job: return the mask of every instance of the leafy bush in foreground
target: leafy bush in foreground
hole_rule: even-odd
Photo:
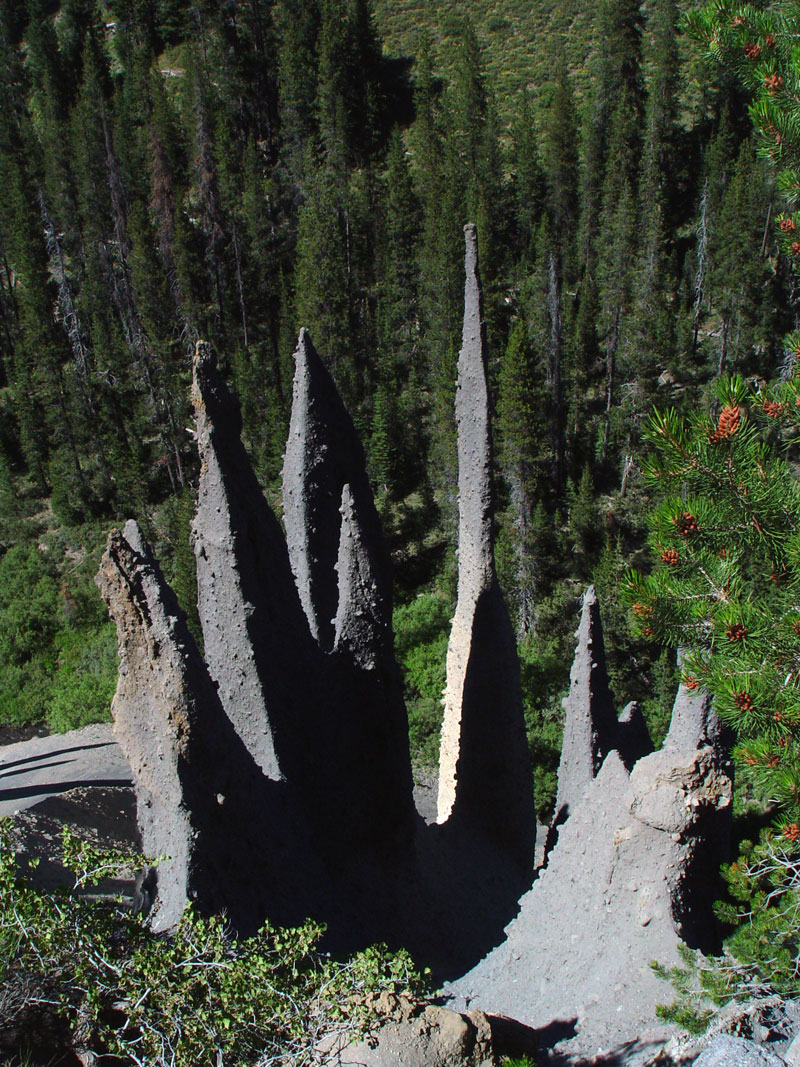
[[[378,945],[340,963],[317,949],[324,928],[310,920],[294,930],[265,926],[252,938],[235,940],[223,917],[203,917],[189,908],[174,932],[156,935],[118,900],[89,899],[84,890],[138,858],[100,853],[65,833],[65,860],[77,875],[74,890],[48,894],[34,888],[18,868],[6,829],[0,829],[0,1032],[19,1028],[22,1043],[54,1015],[65,1024],[73,1048],[113,1054],[142,1067],[243,1067],[248,1064],[302,1064],[316,1062],[314,1051],[323,1034],[357,1029],[366,1019],[368,994],[382,990],[422,989],[422,982],[405,953],[390,954]]]

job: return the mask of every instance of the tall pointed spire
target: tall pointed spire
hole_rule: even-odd
[[[478,275],[476,230],[473,224],[465,227],[465,301],[462,346],[459,355],[456,399],[459,469],[459,573],[457,606],[449,640],[440,759],[438,821],[485,833],[507,846],[522,864],[529,863],[534,843],[535,823],[529,755],[525,735],[518,661],[513,632],[495,571],[492,534],[493,492],[491,469],[491,439],[485,334],[481,289]]]
[[[594,587],[590,585],[584,596],[580,624],[576,633],[577,645],[571,672],[569,693],[564,701],[565,717],[563,743],[558,775],[558,786],[554,822],[559,823],[575,810],[610,750],[616,747],[618,726],[608,679],[599,605]]]
[[[705,745],[709,745],[727,755],[733,741],[713,709],[710,695],[695,684],[691,689],[685,680],[681,679],[673,706],[669,730],[663,745],[692,751]],[[679,668],[684,664],[684,650],[679,648],[677,658]]]
[[[309,706],[308,672],[298,668],[310,643],[294,585],[281,526],[267,504],[240,439],[241,419],[237,402],[218,373],[216,356],[210,344],[202,341],[196,345],[192,395],[201,465],[197,510],[192,528],[197,562],[198,606],[203,631],[205,658],[227,714],[252,755],[269,779],[279,780],[285,776],[291,748],[301,744],[295,735],[303,731],[304,707]],[[280,673],[273,670],[276,662],[283,664]]]
[[[309,630],[325,657],[327,715],[321,727],[332,766],[338,768],[334,793],[350,813],[350,832],[385,839],[389,825],[402,834],[410,832],[414,810],[407,720],[400,675],[393,654],[391,566],[366,470],[365,455],[351,418],[306,329],[301,329],[296,352],[292,411],[283,471],[284,516],[290,561]]]

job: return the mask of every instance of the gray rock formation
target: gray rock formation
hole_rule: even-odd
[[[393,659],[388,565],[360,446],[333,384],[304,330],[300,340],[291,449],[287,449],[287,501],[302,499],[303,508],[288,511],[289,544],[262,494],[240,438],[241,422],[238,406],[219,374],[211,345],[199,341],[195,354],[193,393],[201,471],[193,533],[197,565],[198,601],[207,665],[234,728],[268,779],[289,781],[296,802],[305,804],[322,843],[338,849],[335,828],[347,839],[386,838],[388,826],[408,835],[414,811],[406,719],[399,674]],[[333,650],[321,648],[303,606],[317,587],[336,591]],[[315,540],[313,579],[296,585],[289,559],[308,561],[309,534],[301,520],[324,524],[324,535]],[[291,454],[306,457],[307,466],[292,464]]]
[[[791,1042],[785,1052],[784,1058],[788,1067],[800,1067],[800,1033],[791,1040]]]
[[[411,834],[414,812],[407,716],[402,694],[402,682],[393,653],[391,566],[367,474],[364,453],[350,417],[306,330],[302,329],[297,345],[291,419],[283,471],[283,497],[289,556],[309,631],[325,656],[319,669],[325,679],[326,713],[317,730],[323,739],[321,752],[337,777],[332,787],[348,814],[348,833],[390,840]]]
[[[463,336],[459,355],[456,400],[459,467],[459,572],[457,605],[449,640],[440,757],[438,821],[484,833],[509,847],[523,866],[532,864],[535,839],[535,823],[528,749],[524,727],[519,672],[514,636],[495,571],[492,530],[493,494],[491,471],[491,443],[482,298],[477,269],[477,240],[475,226],[466,226],[466,273]]]
[[[325,366],[316,351],[307,330],[302,329],[294,356],[295,364],[292,411],[283,469],[284,518],[291,562],[300,598],[313,636],[324,651],[346,647],[353,651],[356,661],[368,659],[391,654],[392,641],[391,620],[392,603],[390,563],[367,475],[364,452],[352,421]],[[361,570],[370,572],[365,586],[349,583],[344,593],[349,609],[341,606],[340,586],[343,579],[352,579],[353,572],[337,573],[343,532],[345,543],[357,536]],[[354,648],[350,637],[340,636],[359,613],[359,649]]]
[[[707,744],[719,751],[727,753],[730,747],[731,738],[713,709],[710,696],[706,691],[699,687],[691,689],[681,680],[673,707],[669,730],[664,745],[682,748],[694,748]],[[678,651],[678,666],[681,667],[684,661],[683,649]]]
[[[607,755],[618,743],[618,724],[608,680],[600,610],[595,590],[592,585],[585,593],[579,627],[576,633],[577,645],[570,677],[570,689],[564,701],[565,719],[562,750],[558,774],[558,783],[554,825],[558,826],[577,808]]]
[[[201,468],[193,536],[197,567],[198,605],[208,669],[219,688],[219,697],[236,731],[268,778],[281,780],[292,763],[293,732],[314,706],[308,672],[297,668],[308,657],[310,643],[294,586],[283,534],[260,489],[240,438],[241,420],[237,403],[218,373],[216,357],[210,345],[201,341],[196,345],[192,395]]]
[[[632,700],[625,707],[619,717],[615,747],[629,773],[639,759],[653,751],[653,745],[647,725],[638,702]]]
[[[331,949],[349,949],[378,939],[405,946],[444,977],[460,976],[453,991],[468,1003],[543,1028],[559,1020],[578,1034],[564,1052],[627,1048],[635,1037],[640,1052],[664,1035],[653,1010],[665,992],[648,963],[676,961],[679,938],[707,950],[715,939],[710,904],[729,825],[732,779],[723,733],[706,697],[681,686],[665,746],[654,754],[639,706],[631,703],[617,721],[609,687],[598,604],[593,588],[585,594],[571,679],[558,787],[557,824],[548,863],[531,887],[536,826],[515,639],[496,575],[492,534],[493,491],[486,355],[475,228],[467,226],[464,337],[458,364],[459,542],[458,601],[449,642],[436,824],[428,825],[414,812],[405,708],[392,646],[390,565],[355,428],[305,330],[299,337],[290,432],[284,464],[286,539],[262,495],[240,439],[241,419],[208,344],[197,344],[193,389],[201,470],[194,534],[205,664],[136,524],[111,537],[97,580],[117,626],[121,673],[114,703],[115,731],[133,770],[144,849],[167,858],[158,865],[152,921],[159,930],[175,923],[188,899],[210,912],[225,911],[240,933],[255,929],[265,918],[288,924],[310,915],[327,923]],[[381,1025],[375,1054],[359,1047],[360,1062],[435,1063],[490,1063],[481,1022],[427,1006]]]
[[[694,1062],[696,1067],[786,1067],[786,1061],[772,1052],[749,1040],[731,1035],[717,1035]]]
[[[357,504],[350,485],[346,483],[341,490],[341,521],[336,572],[338,579],[338,600],[334,626],[334,649],[348,657],[363,671],[380,670],[391,656],[391,605],[386,601],[384,577],[376,573],[375,558],[364,538],[364,528],[359,516]]]
[[[112,706],[114,732],[134,774],[143,851],[150,857],[161,857],[152,922],[155,929],[165,929],[177,923],[188,900],[195,900],[210,910],[222,910],[235,902],[224,888],[235,883],[242,867],[235,854],[244,843],[234,840],[228,825],[231,794],[255,783],[251,761],[231,729],[214,687],[171,590],[165,583],[136,522],[129,521],[122,532],[111,533],[96,581],[115,621],[119,642],[120,667],[118,685]],[[256,902],[240,898],[234,904],[237,916]],[[258,793],[251,795],[251,802],[258,803]]]
[[[630,777],[617,753],[612,751],[560,832],[547,867],[521,901],[519,916],[507,927],[505,942],[487,956],[475,969],[453,984],[455,1008],[464,1004],[506,1014],[532,1026],[545,1027],[557,1020],[573,1026],[558,1051],[565,1054],[611,1051],[636,1039],[642,1058],[629,1051],[622,1063],[639,1063],[667,1037],[670,1030],[656,1021],[655,1006],[665,998],[664,986],[648,966],[653,959],[668,965],[677,962],[681,929],[687,920],[683,876],[698,849],[706,848],[716,828],[730,816],[731,780],[718,769],[710,747],[693,751],[663,750],[639,760]],[[705,895],[695,897],[693,921],[710,921],[713,896],[706,885]]]

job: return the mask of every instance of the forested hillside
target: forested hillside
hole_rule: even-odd
[[[405,670],[413,743],[420,762],[434,759],[447,630],[454,594],[455,449],[453,399],[463,300],[462,224],[473,219],[478,229],[492,361],[497,471],[502,503],[498,548],[502,577],[517,625],[542,806],[550,795],[578,594],[594,579],[604,605],[618,700],[641,697],[657,734],[674,690],[672,657],[633,637],[614,595],[622,571],[642,550],[649,501],[639,479],[642,431],[654,403],[689,411],[710,402],[712,384],[724,371],[774,378],[782,361],[780,338],[792,324],[790,285],[771,228],[772,176],[753,148],[745,99],[723,68],[705,66],[681,29],[682,6],[671,0],[604,0],[589,14],[582,4],[425,4],[365,0],[47,0],[1,0],[0,34],[0,720],[66,726],[107,714],[116,672],[115,641],[91,578],[107,529],[132,514],[144,524],[191,619],[194,600],[189,528],[197,470],[189,403],[189,366],[196,339],[211,339],[242,405],[247,446],[274,507],[291,394],[291,357],[298,328],[305,324],[328,363],[366,443],[375,492],[396,561],[398,655]]]

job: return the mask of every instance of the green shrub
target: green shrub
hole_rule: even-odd
[[[0,662],[22,664],[48,647],[59,626],[61,611],[59,588],[56,569],[49,556],[42,552],[34,541],[14,546],[0,559]]]
[[[540,820],[549,821],[555,801],[564,719],[561,700],[568,687],[571,656],[571,650],[565,655],[564,642],[561,634],[526,637],[519,645],[519,651],[526,729],[533,767],[536,810]]]
[[[174,932],[156,935],[118,900],[90,899],[82,891],[125,866],[142,864],[143,858],[101,853],[66,834],[65,861],[76,873],[75,890],[48,894],[35,889],[18,869],[6,830],[0,827],[0,976],[4,991],[0,1027],[20,1029],[22,1046],[39,1021],[55,1011],[65,1027],[68,1042],[91,1053],[117,1055],[132,1063],[152,1067],[238,1067],[288,1055],[295,1064],[311,1063],[318,1039],[331,1030],[356,1031],[368,1016],[367,994],[384,990],[422,992],[424,985],[406,953],[391,954],[377,945],[341,963],[317,949],[324,928],[310,921],[293,930],[264,926],[255,937],[236,940],[221,917],[204,917],[189,907]]]
[[[722,869],[731,899],[714,905],[718,917],[735,929],[725,942],[721,957],[709,958],[680,945],[682,964],[668,968],[655,963],[651,965],[658,976],[670,982],[677,995],[669,1005],[658,1005],[657,1014],[692,1034],[704,1033],[719,1008],[734,1000],[744,1001],[777,993],[783,997],[797,999],[800,993],[800,846],[767,830],[758,846],[743,841],[738,860]]]
[[[113,625],[107,621],[107,612],[93,581],[103,529],[86,528],[75,533],[79,540],[95,544],[92,552],[79,547],[63,534],[50,535],[41,541],[30,539],[11,547],[0,560],[0,722],[10,724],[46,721],[53,731],[64,731],[109,718],[109,710],[116,684],[118,666]]]
[[[114,626],[109,623],[92,630],[64,631],[59,634],[55,644],[58,651],[57,666],[53,674],[46,712],[48,726],[55,732],[61,732],[91,723],[110,720],[110,706],[116,687],[118,671],[117,641]]]
[[[420,595],[408,604],[396,608],[394,615],[395,643],[396,656],[403,673],[406,700],[409,716],[409,730],[412,758],[416,764],[435,766],[438,761],[438,745],[442,719],[442,695],[446,679],[446,658],[452,608],[449,598],[439,590]]]

